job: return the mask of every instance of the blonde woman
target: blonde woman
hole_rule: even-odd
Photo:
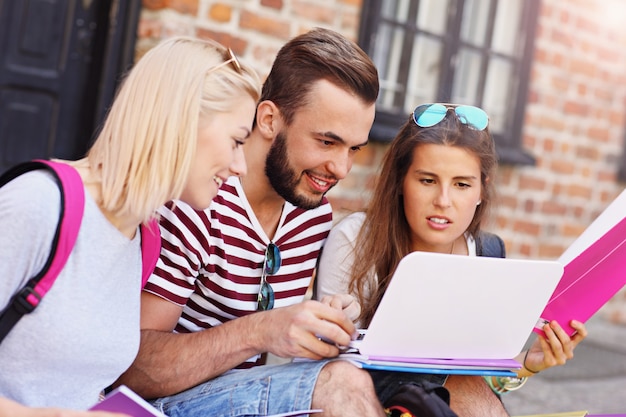
[[[141,274],[142,265],[139,226],[153,219],[158,208],[168,201],[178,199],[199,210],[207,208],[221,185],[229,176],[246,174],[246,167],[242,147],[249,136],[260,91],[260,81],[254,70],[238,61],[230,49],[213,42],[189,38],[171,38],[151,49],[128,74],[93,145],[84,159],[67,163],[77,170],[85,186],[85,211],[76,243],[66,265],[37,309],[23,317],[0,344],[0,416],[38,416],[57,415],[63,409],[67,416],[108,414],[68,410],[85,410],[96,402],[100,391],[115,381],[132,363],[138,351]],[[34,171],[20,176],[0,189],[0,309],[4,310],[13,294],[41,269],[49,253],[60,210],[60,192],[52,177],[43,171]]]

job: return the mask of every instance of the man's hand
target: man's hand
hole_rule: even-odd
[[[258,336],[266,350],[280,357],[291,358],[302,357],[300,358],[318,359],[334,357],[339,354],[339,346],[347,346],[356,333],[355,326],[342,310],[317,301],[309,300],[298,304],[259,313],[259,319]]]

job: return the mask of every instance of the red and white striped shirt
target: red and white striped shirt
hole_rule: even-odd
[[[270,240],[259,223],[248,202],[237,177],[231,177],[220,189],[217,196],[207,210],[197,211],[179,200],[160,209],[162,246],[160,258],[145,290],[184,307],[176,328],[177,332],[193,332],[212,327],[256,311],[258,294],[265,252]],[[332,225],[332,209],[325,197],[323,204],[316,209],[304,210],[285,202],[277,230],[272,241],[281,251],[282,263],[277,273],[266,278],[276,294],[274,308],[291,305],[302,301],[311,281],[320,251]],[[244,367],[250,366],[257,358],[250,359]]]

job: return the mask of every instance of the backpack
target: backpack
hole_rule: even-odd
[[[456,413],[449,408],[449,391],[443,386],[425,380],[418,383],[409,383],[401,384],[392,396],[383,405],[385,412],[388,417],[458,417]]]
[[[0,187],[22,174],[32,170],[45,169],[53,175],[60,189],[61,197],[61,207],[58,225],[53,239],[51,252],[42,270],[25,284],[11,299],[9,303],[0,314],[0,343],[23,315],[32,312],[39,304],[63,268],[74,246],[81,224],[84,211],[84,185],[77,171],[69,165],[45,160],[34,160],[19,164],[10,169],[0,176]],[[149,224],[141,226],[142,272],[142,288],[151,274],[158,259],[161,245],[159,227],[156,220],[152,220]]]
[[[494,234],[485,232],[481,232],[476,238],[476,244],[477,256],[492,257],[501,258],[505,258],[506,256],[504,243],[500,237]]]

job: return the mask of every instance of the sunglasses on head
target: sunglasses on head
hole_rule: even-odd
[[[241,65],[231,48],[226,48],[226,57],[223,57],[225,61],[209,69],[206,73],[210,73],[219,69],[226,65],[231,64],[233,68],[237,73],[242,74],[243,70]]]
[[[417,126],[424,128],[435,126],[445,118],[449,110],[453,110],[459,121],[464,124],[473,129],[481,131],[487,128],[489,120],[487,113],[483,110],[477,107],[468,105],[458,105],[450,104],[434,103],[432,104],[424,104],[417,106],[413,112],[413,119]]]
[[[267,281],[267,276],[270,275],[276,274],[280,268],[281,264],[281,256],[279,248],[275,244],[270,242],[266,248],[261,277],[260,287],[257,298],[257,310],[263,311],[272,309],[274,305],[274,291],[270,284]]]

